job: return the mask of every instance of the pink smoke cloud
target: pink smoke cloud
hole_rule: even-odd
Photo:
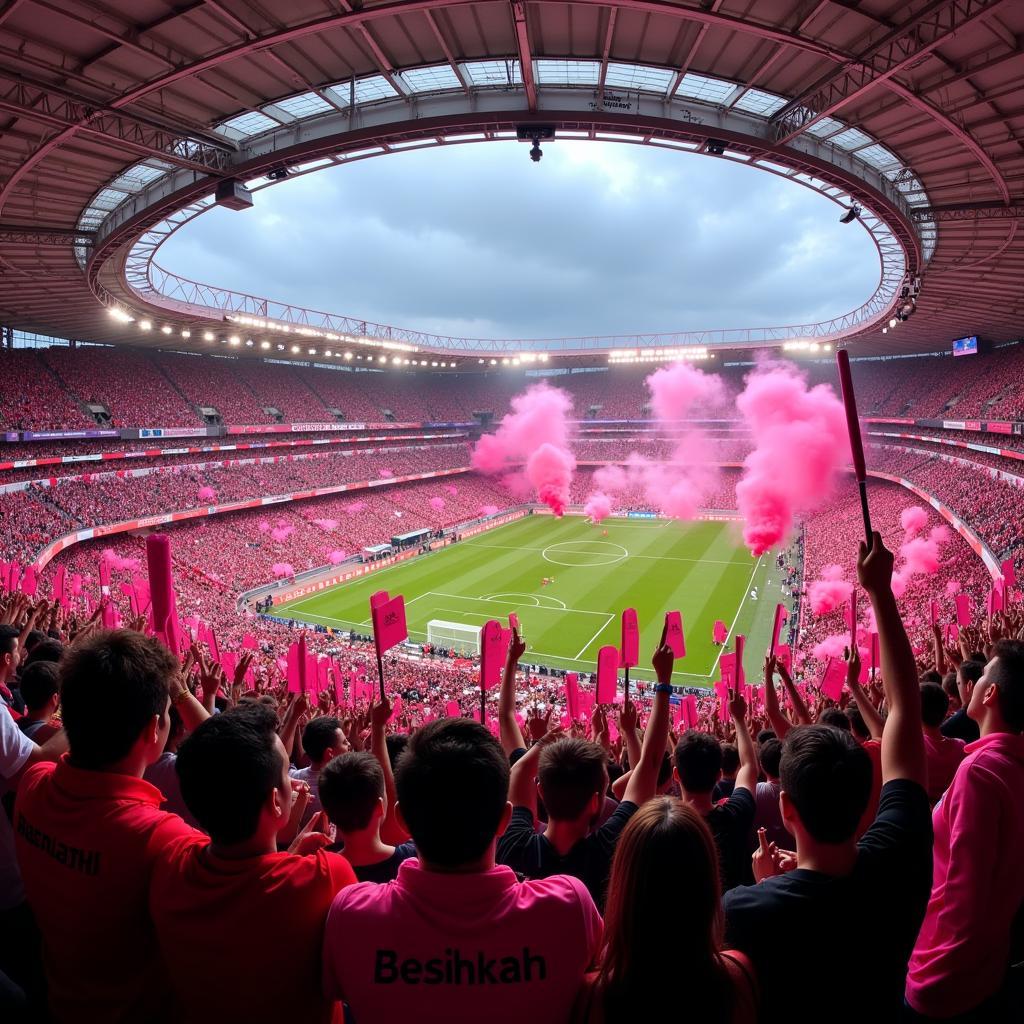
[[[445,489],[449,495],[453,497],[458,495],[459,490],[457,486],[449,485]]]
[[[539,499],[553,509],[556,515],[562,515],[568,502],[572,475],[577,465],[569,448],[570,428],[568,417],[572,409],[572,398],[564,391],[542,383],[532,386],[512,399],[512,411],[504,416],[493,434],[484,435],[475,445],[471,460],[473,467],[480,472],[489,475],[520,472]],[[519,472],[513,467],[524,461],[526,466]]]
[[[443,511],[445,507],[445,502],[443,498],[439,497],[432,497],[429,502],[430,507],[437,512]]]
[[[258,524],[258,529],[262,532],[269,532],[271,528],[271,523],[267,520],[260,520]]]
[[[647,378],[646,383],[651,395],[651,407],[657,419],[666,426],[687,416],[696,404],[720,405],[724,397],[724,385],[718,376],[705,373],[688,362],[678,362],[669,366],[661,368]]]
[[[946,585],[945,591],[948,596],[953,596],[960,592],[962,586],[960,580],[956,579],[950,579]]]
[[[272,565],[272,571],[275,577],[285,577],[294,575],[294,567],[289,563],[283,563],[277,562]]]
[[[818,508],[831,495],[838,472],[851,458],[843,405],[827,385],[818,385],[808,390],[804,377],[793,367],[785,365],[756,370],[747,379],[745,390],[736,400],[737,407],[750,429],[755,445],[744,461],[742,475],[736,490],[739,510],[745,519],[744,541],[756,557],[787,539],[798,515]]]
[[[293,533],[295,528],[290,525],[276,527],[270,531],[270,535],[273,540],[278,543],[282,543],[287,540],[289,536]]]
[[[347,557],[346,552],[339,550],[333,550],[329,553],[328,557],[331,564],[338,564],[344,561]]]
[[[812,648],[812,656],[817,659],[822,660],[829,658],[841,658],[849,645],[849,635],[832,635],[825,638]]]
[[[326,532],[332,532],[338,528],[339,523],[337,519],[323,518],[311,519],[313,524],[319,527]]]
[[[393,469],[389,467],[382,467],[379,471],[379,477],[383,479],[391,478],[395,476]]]
[[[198,490],[198,496],[199,500],[204,501],[212,500],[216,497],[216,493],[213,487],[209,486],[204,486]]]
[[[927,510],[921,506],[907,506],[900,512],[900,522],[909,540],[926,526],[929,518]]]
[[[496,514],[499,510],[498,506],[492,505],[482,505],[478,510],[478,515],[483,516],[490,516]]]
[[[827,565],[822,570],[821,577],[810,584],[808,588],[808,596],[812,613],[816,615],[828,614],[841,606],[849,600],[852,589],[852,583],[844,579],[844,570],[839,565]]]
[[[612,510],[612,501],[610,497],[599,491],[590,495],[584,507],[584,514],[588,516],[593,522],[598,523],[602,521],[609,516]]]
[[[345,506],[346,513],[350,515],[355,515],[363,511],[367,507],[366,502],[356,501]]]
[[[913,536],[900,547],[902,562],[893,576],[893,592],[898,598],[904,594],[913,577],[920,575],[934,575],[942,565],[941,551],[951,538],[950,530],[945,525],[937,525],[930,530],[927,536]]]
[[[104,548],[101,553],[101,560],[108,563],[111,569],[115,571],[129,571],[138,568],[141,561],[137,558],[126,558],[119,555],[111,548]]]

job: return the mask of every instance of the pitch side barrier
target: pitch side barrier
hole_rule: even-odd
[[[941,437],[934,435],[924,435],[898,431],[871,431],[866,435],[870,438],[882,438],[915,441],[976,451],[1010,459],[1024,462],[1024,451]],[[931,450],[928,454],[940,454]]]
[[[918,419],[891,417],[861,417],[861,423],[870,424],[913,426],[954,431],[966,431],[1007,435],[1024,435],[1024,421],[1001,421],[974,419],[966,420],[953,420],[932,418]]]
[[[469,472],[468,466],[368,481],[360,481],[284,494],[248,499],[222,504],[169,512],[127,521],[90,527],[61,536],[44,547],[31,564],[37,571],[41,570],[60,552],[80,543],[108,536],[240,511],[278,505],[336,494],[362,492],[396,484],[457,476]]]

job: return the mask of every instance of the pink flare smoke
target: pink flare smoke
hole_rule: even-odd
[[[444,510],[445,506],[445,502],[443,498],[439,497],[432,497],[429,502],[430,507],[435,511],[440,512]]]
[[[356,515],[363,511],[366,507],[366,502],[356,501],[345,506],[346,513],[350,515]]]
[[[837,565],[828,565],[823,568],[819,579],[812,582],[807,589],[812,614],[823,615],[833,611],[848,601],[852,590],[852,583],[843,579],[843,569]]]
[[[928,513],[926,509],[918,505],[904,507],[900,514],[900,523],[909,539],[921,531],[926,525],[928,521]]]
[[[679,362],[658,370],[646,378],[646,383],[651,395],[651,408],[658,420],[665,424],[673,423],[687,416],[695,404],[718,405],[724,400],[724,385],[718,376],[705,373],[688,362]]]
[[[551,508],[556,516],[562,516],[570,498],[570,489],[573,471],[577,468],[575,458],[569,450],[550,443],[544,443],[528,458],[525,474],[526,478],[535,489],[540,500]]]
[[[445,488],[448,494],[453,497],[457,496],[459,491],[458,486],[450,485]]]
[[[493,476],[511,469],[514,464],[525,461],[523,475],[540,500],[549,505],[557,515],[561,515],[569,499],[569,490],[576,461],[569,450],[570,430],[568,416],[572,409],[572,399],[566,392],[541,382],[511,400],[512,411],[504,416],[493,434],[484,435],[475,445],[471,459],[472,466],[480,472]],[[507,481],[515,491],[517,484],[514,469],[512,479]]]
[[[382,467],[379,472],[379,478],[386,479],[394,477],[395,475],[394,471],[389,467]]]
[[[311,522],[322,529],[326,532],[333,532],[339,525],[338,520],[326,518],[319,518],[311,520]]]
[[[849,645],[849,635],[832,635],[825,638],[812,648],[812,656],[817,659],[822,660],[829,658],[841,658]]]
[[[285,577],[294,575],[294,567],[289,563],[281,563],[280,562],[272,564],[272,572],[277,577]]]
[[[598,491],[590,495],[584,506],[584,514],[590,518],[594,523],[598,523],[602,521],[610,515],[612,508],[612,502],[610,497],[602,492]]]
[[[204,501],[212,500],[216,497],[216,493],[213,487],[205,486],[198,490],[198,496],[199,500]]]
[[[346,552],[339,550],[332,550],[329,554],[328,558],[331,563],[337,565],[344,561],[347,557]]]
[[[737,407],[751,431],[755,446],[745,459],[742,477],[736,489],[739,510],[745,518],[744,539],[755,557],[786,540],[798,515],[818,508],[831,494],[837,473],[850,460],[850,448],[843,405],[827,385],[818,385],[808,390],[804,377],[793,367],[777,366],[753,372],[747,379],[745,390],[737,399]]]
[[[490,516],[496,514],[499,510],[498,506],[492,505],[481,505],[477,513],[481,516]]]
[[[294,532],[294,527],[290,526],[276,527],[270,531],[271,539],[278,543],[282,543],[287,540],[290,535]]]
[[[597,489],[605,493],[614,494],[626,489],[629,483],[626,471],[617,465],[606,465],[597,469],[594,473],[594,479]]]
[[[266,520],[260,520],[258,524],[258,529],[262,532],[269,532],[271,528],[270,522]]]
[[[960,580],[954,579],[950,579],[946,585],[945,591],[948,596],[953,596],[960,592],[961,588],[961,584]]]
[[[101,559],[108,564],[113,571],[130,571],[136,569],[140,564],[139,558],[126,558],[119,555],[111,548],[105,548],[101,553]]]

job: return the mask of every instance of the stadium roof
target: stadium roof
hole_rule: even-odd
[[[997,341],[1020,337],[1024,272],[1024,5],[1014,0],[882,0],[861,4],[847,0],[484,2],[480,0],[199,0],[177,3],[143,0],[126,7],[93,0],[5,0],[0,12],[0,323],[62,338],[166,345],[168,327],[177,348],[209,348],[206,336],[252,335],[289,356],[279,332],[468,356],[546,350],[552,360],[594,361],[595,354],[687,346],[745,347],[811,338],[851,341],[857,353],[931,351],[966,333]],[[516,137],[516,130],[548,126],[559,136],[662,145],[744,161],[818,189],[845,208],[856,205],[881,254],[879,288],[864,307],[824,324],[630,338],[499,341],[438,338],[300,309],[178,278],[159,267],[157,249],[167,233],[209,206],[217,182],[232,176],[255,190],[283,177],[409,147]],[[887,324],[920,277],[915,313],[892,331]]]

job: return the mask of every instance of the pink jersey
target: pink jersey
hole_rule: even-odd
[[[596,958],[602,941],[603,923],[589,894],[581,881],[565,875],[520,883],[512,870],[502,865],[474,874],[444,874],[425,870],[416,859],[404,861],[395,881],[382,885],[368,883],[351,886],[337,895],[328,914],[324,945],[324,994],[347,1002],[359,1024],[388,1024],[408,1018],[422,1023],[511,1024],[565,1024],[586,971]]]

